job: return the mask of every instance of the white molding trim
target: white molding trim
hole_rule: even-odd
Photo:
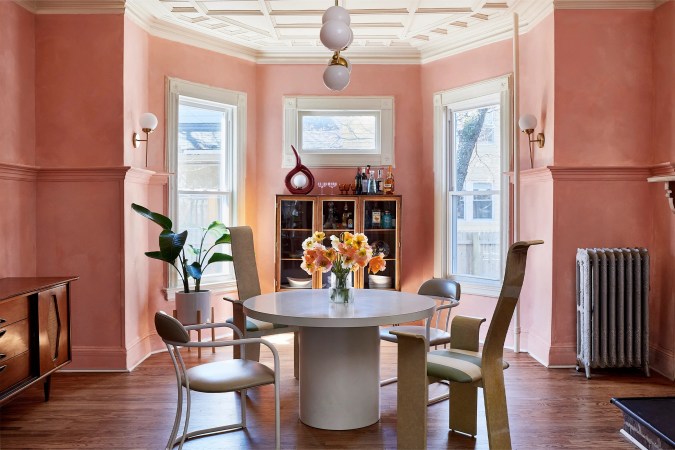
[[[635,9],[645,9],[649,10],[654,9],[659,5],[659,0],[554,0],[553,3],[555,9]]]
[[[32,12],[36,14],[124,14],[126,0],[15,0],[16,3]]]
[[[449,141],[447,122],[447,108],[451,105],[458,105],[482,97],[497,95],[502,108],[501,121],[501,145],[504,152],[502,156],[502,174],[500,186],[502,195],[508,198],[510,185],[507,174],[512,147],[512,136],[513,123],[512,114],[513,74],[508,74],[434,94],[433,142],[434,146],[433,158],[434,162],[434,276],[440,278],[453,277],[449,263],[449,212],[451,199],[450,190],[450,163],[447,148]],[[478,278],[462,276],[462,285],[471,285],[470,291],[478,295],[493,297],[499,294],[494,289],[495,281],[491,280],[481,284]],[[504,265],[509,234],[508,233],[509,201],[502,201],[500,214],[503,226],[502,232],[501,267]]]

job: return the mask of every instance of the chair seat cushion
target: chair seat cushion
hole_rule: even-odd
[[[268,330],[287,327],[287,325],[270,323],[269,322],[261,321],[252,318],[246,317],[246,331],[251,332]],[[226,320],[227,323],[234,324],[234,319],[231,317]]]
[[[244,389],[261,385],[274,383],[274,371],[268,367],[258,362],[240,359],[235,359],[226,361],[203,364],[198,366],[193,367],[187,370],[187,377],[189,381],[191,390],[211,393],[226,392]],[[183,385],[186,385],[183,379]]]
[[[390,334],[390,331],[395,331],[408,333],[425,336],[426,331],[426,327],[410,325],[410,326],[403,325],[403,326],[380,328],[380,338],[387,341],[397,343],[397,336]],[[430,330],[430,337],[429,341],[431,346],[444,344],[450,342],[450,334],[443,330],[431,327]]]
[[[456,349],[429,351],[427,358],[427,374],[430,376],[454,382],[468,383],[478,381],[482,379],[482,353]],[[503,360],[503,367],[505,370],[509,366],[507,362]]]

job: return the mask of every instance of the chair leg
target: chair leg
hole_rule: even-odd
[[[294,377],[295,379],[299,379],[299,332],[295,331],[297,332],[294,332]]]
[[[451,430],[467,434],[475,437],[477,433],[477,387],[471,384],[465,383],[452,383],[449,396],[449,427]]]
[[[183,397],[182,388],[179,384],[178,392],[177,405],[176,415],[173,427],[168,441],[166,447],[167,450],[172,450],[175,444],[175,441],[180,423],[182,412],[182,401]]]
[[[190,416],[190,408],[191,404],[190,391],[189,389],[186,389],[186,415],[184,427],[181,439],[180,441],[179,450],[182,450],[182,448],[184,444],[187,437],[187,433]]]
[[[275,382],[274,386],[275,392],[275,448],[278,450],[280,449],[280,403],[279,384]]]
[[[494,373],[486,373],[484,368],[483,379],[483,391],[485,407],[489,446],[492,449],[500,449],[511,450],[511,445],[506,398],[503,374],[503,370],[495,370]]]
[[[241,391],[240,399],[241,409],[241,424],[242,428],[246,428],[246,406],[247,396],[246,394],[247,390],[245,389]]]
[[[404,337],[399,335],[397,402],[397,449],[426,449],[428,382],[426,374],[426,344],[423,336]]]

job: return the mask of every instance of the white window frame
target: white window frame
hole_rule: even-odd
[[[510,186],[507,173],[509,169],[513,146],[512,81],[511,73],[510,74],[434,94],[434,243],[434,276],[455,279],[461,282],[463,293],[492,297],[498,297],[501,288],[502,280],[489,280],[476,277],[454,275],[452,271],[452,257],[450,246],[452,239],[451,221],[452,207],[452,196],[450,192],[451,156],[447,150],[451,141],[448,124],[448,117],[452,112],[451,107],[456,110],[477,107],[489,97],[498,99],[500,105],[501,161],[502,176],[500,180],[501,204],[500,218],[501,226],[501,246],[500,251],[501,259],[500,278],[503,277],[503,271],[509,239],[509,210]],[[465,217],[467,217],[466,204],[465,200]],[[496,191],[481,191],[487,193]]]
[[[370,165],[375,166],[394,165],[394,97],[353,97],[287,96],[283,98],[284,104],[283,147],[282,152],[282,168],[293,168],[297,162],[290,146],[292,145],[297,149],[303,164],[308,167],[349,167]],[[301,146],[301,132],[299,128],[302,122],[302,115],[315,115],[320,111],[327,112],[336,112],[355,115],[364,112],[370,115],[374,112],[378,115],[380,124],[378,132],[376,151],[340,154],[325,152],[312,151],[304,152]]]
[[[232,183],[233,191],[232,199],[233,217],[233,225],[244,222],[245,214],[245,195],[247,112],[247,93],[240,92],[209,86],[174,78],[168,78],[166,86],[166,169],[169,175],[169,190],[168,194],[169,216],[173,222],[177,224],[178,198],[177,181],[179,100],[181,96],[227,105],[236,108],[231,118],[234,122],[233,127],[235,131],[231,161],[235,178]],[[233,276],[226,279],[213,282],[203,282],[200,288],[210,290],[214,295],[236,292],[236,282]],[[168,267],[168,286],[165,290],[166,300],[174,300],[176,292],[181,290],[178,276],[172,267]]]

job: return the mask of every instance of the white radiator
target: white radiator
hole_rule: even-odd
[[[597,248],[595,249],[578,249],[576,258],[577,318],[577,371],[581,367],[585,367],[586,377],[590,378],[590,368],[609,368],[642,367],[649,377],[648,301],[649,297],[649,256],[646,248]]]

